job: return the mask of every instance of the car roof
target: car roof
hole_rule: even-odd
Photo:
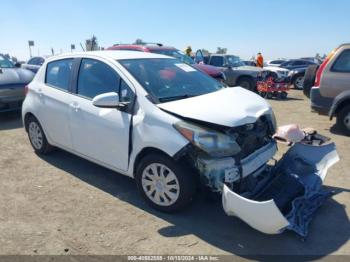
[[[152,53],[135,51],[117,50],[106,50],[102,51],[94,51],[82,52],[63,54],[54,56],[49,58],[48,61],[52,61],[60,59],[68,58],[83,57],[96,57],[110,59],[116,60],[129,59],[155,58],[170,58],[174,59],[173,57]]]
[[[158,45],[146,45],[128,44],[119,44],[108,48],[108,50],[118,50],[129,49],[133,49],[148,52],[146,51],[161,50],[177,50],[175,47]]]

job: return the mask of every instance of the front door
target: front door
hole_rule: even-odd
[[[102,61],[91,59],[82,59],[77,79],[76,95],[71,103],[70,124],[72,133],[73,147],[75,151],[114,169],[127,170],[128,164],[129,133],[131,114],[115,109],[100,108],[96,107],[92,104],[92,99],[97,95],[109,92],[120,92],[121,83],[124,83],[116,71],[109,65]]]

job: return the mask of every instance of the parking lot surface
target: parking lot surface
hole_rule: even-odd
[[[209,199],[202,193],[197,194],[193,204],[183,212],[175,214],[164,214],[153,210],[146,205],[139,194],[133,180],[58,149],[46,157],[38,156],[33,152],[21,122],[20,113],[8,113],[0,115],[0,149],[0,254],[123,254],[127,255],[142,254],[231,254],[246,258],[275,254],[295,254],[314,255],[320,258],[333,254],[350,254],[350,225],[349,221],[350,209],[350,138],[339,133],[327,117],[318,115],[310,112],[309,102],[300,91],[292,90],[285,101],[270,100],[280,125],[291,123],[296,123],[303,127],[313,127],[336,143],[340,161],[329,170],[325,185],[337,193],[319,209],[309,228],[309,236],[303,240],[291,231],[278,235],[266,235],[254,230],[238,219],[226,216],[222,210],[221,203]],[[286,150],[286,146],[280,146],[279,157]]]

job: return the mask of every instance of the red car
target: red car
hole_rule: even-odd
[[[209,75],[219,81],[224,82],[226,79],[224,74],[221,70],[216,67],[204,64],[198,64],[193,61],[193,59],[174,47],[164,46],[161,44],[118,44],[108,48],[107,50],[125,50],[136,51],[156,53],[174,57],[187,64],[189,64],[195,68]]]

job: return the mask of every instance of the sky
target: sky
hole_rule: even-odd
[[[77,51],[81,51],[80,44],[93,35],[97,37],[99,45],[106,48],[116,43],[131,43],[138,38],[150,42],[158,42],[184,50],[189,44],[194,51],[200,48],[204,48],[212,52],[216,51],[217,47],[224,47],[228,49],[228,53],[237,55],[244,59],[248,59],[258,52],[262,52],[266,60],[282,57],[293,58],[328,53],[341,43],[350,42],[350,0],[205,0],[87,0],[0,0],[1,11],[0,20],[0,53],[8,53],[25,61],[29,56],[28,40],[36,41],[32,51],[33,55],[45,55],[51,53],[51,47],[56,53],[65,52],[70,52],[70,45],[75,43]]]

